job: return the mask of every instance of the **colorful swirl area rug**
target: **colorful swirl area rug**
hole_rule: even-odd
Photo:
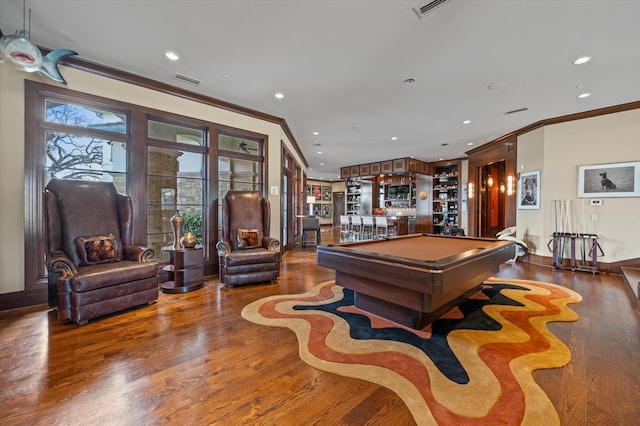
[[[243,309],[242,316],[249,321],[263,325],[289,328],[297,334],[300,356],[304,362],[321,370],[378,384],[392,390],[405,402],[418,425],[556,425],[560,423],[557,413],[549,398],[533,379],[532,370],[565,366],[571,358],[570,350],[546,328],[546,324],[555,321],[575,321],[579,316],[566,305],[582,301],[581,296],[567,288],[544,282],[490,278],[484,282],[482,290],[422,330],[414,330],[355,308],[353,291],[338,286],[332,281],[321,283],[305,294],[272,296],[251,303]]]

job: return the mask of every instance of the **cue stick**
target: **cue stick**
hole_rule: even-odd
[[[565,225],[564,221],[565,213],[565,204],[564,200],[560,200],[560,243],[559,262],[560,266],[564,265],[562,261],[564,257],[564,241]]]
[[[581,253],[582,265],[586,267],[586,256],[585,235],[586,231],[585,212],[585,200],[583,197],[582,202],[582,238]]]

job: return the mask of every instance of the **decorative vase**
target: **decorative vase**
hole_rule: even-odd
[[[173,236],[174,240],[173,242],[172,249],[179,250],[184,248],[181,241],[182,237],[182,232],[184,221],[184,217],[180,214],[179,210],[176,210],[176,214],[170,218],[170,223],[172,227],[173,231]]]
[[[197,238],[194,233],[190,232],[192,231],[187,231],[181,239],[180,241],[185,248],[194,248],[197,243]]]

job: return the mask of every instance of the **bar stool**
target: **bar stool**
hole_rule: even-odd
[[[351,230],[353,235],[352,235],[354,240],[359,239],[362,237],[362,220],[361,216],[357,215],[351,215]]]
[[[375,230],[375,225],[374,220],[372,216],[362,216],[362,230],[361,228],[362,239],[373,239]]]
[[[387,237],[389,237],[397,235],[397,229],[396,222],[395,220],[386,218],[387,224]]]
[[[351,223],[349,215],[340,215],[340,242],[352,241],[353,237],[351,227]]]
[[[388,226],[389,228],[388,222],[386,216],[377,216],[375,220],[376,228],[375,234],[375,238],[387,238],[388,236]]]
[[[315,217],[304,217],[302,220],[302,224],[303,236],[302,247],[313,246],[318,246],[320,243],[320,227],[319,218]]]

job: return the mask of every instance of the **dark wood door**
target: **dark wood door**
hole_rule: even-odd
[[[481,187],[480,194],[480,223],[481,237],[495,238],[497,233],[505,228],[505,161],[498,162],[486,165],[481,169],[481,178],[480,183]]]
[[[332,221],[334,226],[339,226],[340,222],[340,216],[345,214],[345,207],[344,192],[333,192],[333,216]]]

